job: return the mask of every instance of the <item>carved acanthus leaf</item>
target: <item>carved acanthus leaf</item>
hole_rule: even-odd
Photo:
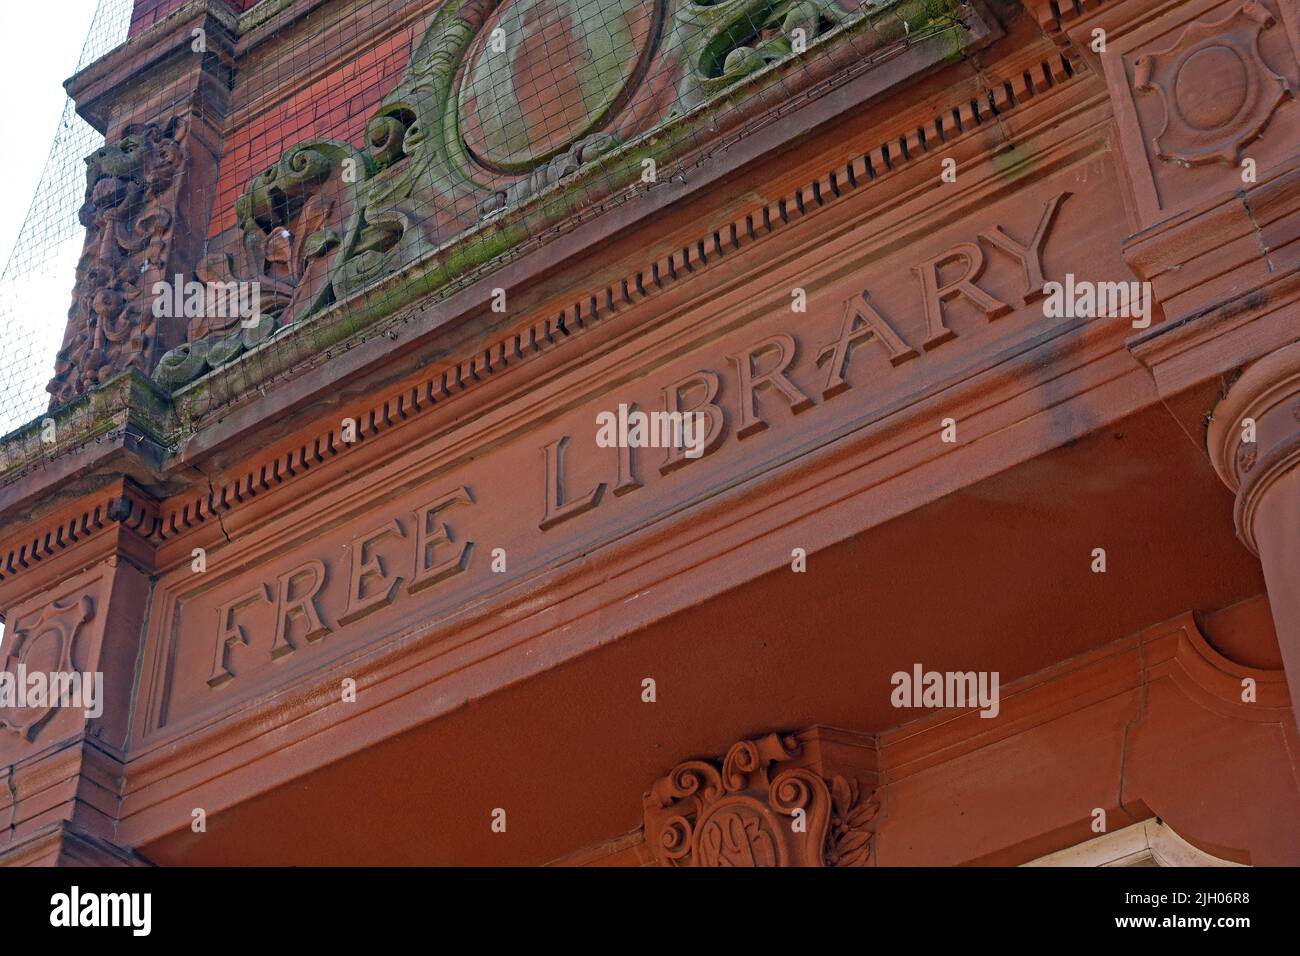
[[[836,32],[854,32],[835,62],[838,69],[888,44],[903,43],[927,25],[956,28],[956,0],[588,0],[579,6],[547,0],[448,0],[435,11],[401,78],[367,124],[363,154],[346,144],[321,140],[297,147],[256,180],[236,204],[241,238],[232,254],[219,253],[203,264],[206,281],[260,281],[268,297],[264,311],[274,318],[270,335],[409,265],[429,262],[440,283],[491,261],[526,239],[558,225],[582,207],[629,188],[655,162],[698,147],[700,124],[737,123],[751,101],[729,98],[731,88],[766,67],[800,57]],[[193,325],[187,344],[166,357],[155,377],[169,386],[181,385],[249,347],[233,330],[210,322]],[[690,112],[693,132],[667,129]],[[589,188],[566,192],[565,185],[585,176]],[[338,174],[342,163],[354,166],[352,179]],[[754,110],[771,97],[753,96]]]

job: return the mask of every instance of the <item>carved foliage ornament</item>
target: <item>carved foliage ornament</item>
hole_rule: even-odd
[[[867,866],[873,861],[874,821],[880,806],[875,794],[864,791],[858,782],[836,775],[828,781],[810,768],[796,763],[801,748],[795,737],[771,734],[763,738],[740,742],[731,747],[720,766],[704,759],[684,762],[655,784],[644,799],[645,839],[657,864],[669,866]]]
[[[1259,137],[1279,105],[1294,94],[1285,79],[1272,71],[1259,53],[1260,32],[1275,26],[1275,17],[1259,3],[1249,0],[1227,17],[1214,23],[1196,22],[1187,27],[1172,45],[1161,51],[1142,55],[1135,63],[1135,89],[1159,96],[1165,108],[1164,125],[1152,142],[1160,159],[1192,165],[1220,162],[1236,166],[1243,147]]]
[[[956,0],[632,0],[448,0],[435,12],[402,77],[368,124],[364,156],[346,144],[323,140],[304,143],[255,180],[236,208],[243,237],[236,254],[215,256],[203,266],[209,281],[260,278],[272,294],[262,305],[274,320],[251,340],[233,327],[192,326],[188,344],[166,356],[155,377],[172,387],[187,383],[258,342],[380,278],[421,259],[436,261],[450,274],[485,262],[528,236],[519,229],[489,233],[472,249],[454,247],[458,236],[576,175],[580,168],[626,146],[660,158],[676,142],[668,127],[679,115],[716,99],[718,116],[738,115],[737,103],[723,95],[738,81],[780,60],[798,55],[837,32],[854,31],[849,60],[913,35],[926,23],[955,21]],[[546,209],[555,222],[595,194],[573,192]],[[620,166],[626,181],[603,181],[598,188],[612,191],[637,179],[640,160]]]
[[[331,268],[340,253],[355,251],[361,227],[360,186],[372,171],[371,158],[345,143],[321,139],[291,149],[275,165],[256,177],[235,205],[241,236],[236,251],[209,254],[195,271],[207,289],[235,288],[237,283],[257,283],[260,314],[250,321],[233,309],[206,308],[189,323],[187,343],[165,354],[153,376],[164,385],[177,386],[193,380],[276,335],[298,319],[336,301],[340,294]]]
[[[62,346],[56,356],[55,375],[47,387],[54,405],[63,404],[133,365],[147,373],[153,368],[159,348],[152,292],[155,282],[172,279],[167,270],[173,237],[176,195],[185,156],[186,122],[178,119],[166,124],[128,125],[118,143],[108,144],[87,158],[87,195],[78,215],[88,234],[77,266],[73,300]]]

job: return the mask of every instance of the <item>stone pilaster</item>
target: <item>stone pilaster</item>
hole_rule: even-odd
[[[1130,351],[1151,373],[1160,396],[1168,399],[1210,382],[1291,342],[1300,287],[1300,243],[1293,241],[1300,205],[1300,111],[1294,102],[1300,90],[1300,7],[1292,0],[1126,0],[1122,3],[1026,1],[1026,5],[1050,34],[1096,64],[1105,78],[1113,116],[1114,159],[1121,172],[1131,232],[1122,251],[1133,276],[1148,284],[1157,308],[1153,324],[1129,340]]]
[[[141,633],[150,600],[152,553],[149,537],[158,524],[155,503],[128,481],[73,502],[26,525],[30,536],[16,546],[0,543],[0,611],[6,624],[0,655],[0,788],[0,865],[131,863],[131,852],[114,844]]]
[[[1207,435],[1209,454],[1220,477],[1236,495],[1234,515],[1239,538],[1260,557],[1295,713],[1300,714],[1300,342],[1295,342],[1251,364],[1229,389],[1216,408]]]

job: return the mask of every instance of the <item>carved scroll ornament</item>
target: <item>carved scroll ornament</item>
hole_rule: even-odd
[[[234,310],[206,309],[189,321],[187,342],[163,356],[153,377],[168,387],[187,383],[274,336],[297,320],[337,300],[332,268],[342,252],[355,251],[360,228],[359,183],[364,182],[373,167],[369,157],[345,143],[321,139],[291,149],[273,166],[258,176],[235,204],[241,235],[237,250],[209,254],[195,270],[198,278],[208,289],[257,284],[260,313],[252,323]]]
[[[880,806],[875,793],[865,791],[858,782],[835,774],[828,781],[811,768],[797,764],[801,746],[793,736],[771,735],[734,744],[720,764],[706,760],[686,761],[655,783],[644,799],[645,838],[656,863],[667,866],[867,866],[873,862],[875,820]]]

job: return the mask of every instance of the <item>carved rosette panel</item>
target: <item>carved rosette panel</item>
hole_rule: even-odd
[[[187,383],[295,322],[416,261],[435,261],[452,273],[473,268],[529,237],[522,227],[485,231],[472,251],[453,247],[458,236],[519,208],[606,157],[606,180],[547,206],[542,225],[638,179],[640,160],[617,166],[607,154],[638,148],[637,156],[660,157],[696,143],[692,135],[671,136],[667,127],[682,116],[716,101],[711,128],[737,121],[745,109],[729,88],[770,65],[811,53],[813,46],[852,29],[852,42],[838,51],[842,67],[889,43],[902,43],[926,23],[953,21],[956,5],[945,0],[900,0],[881,4],[850,0],[586,0],[580,6],[560,0],[446,0],[434,14],[401,79],[367,124],[364,162],[347,144],[317,142],[298,147],[256,180],[237,205],[241,238],[235,251],[210,258],[198,275],[207,282],[260,277],[269,293],[274,320],[251,339],[234,326],[194,326],[186,344],[167,355],[154,377],[171,388]],[[347,189],[316,171],[352,162],[356,175]],[[779,81],[793,93],[803,71]]]
[[[75,645],[84,626],[94,616],[94,604],[89,596],[53,602],[31,617],[17,622],[11,634],[6,635],[4,660],[0,670],[11,675],[16,683],[20,674],[49,673],[69,674],[76,670],[74,659]],[[57,708],[51,706],[10,707],[0,708],[0,726],[10,729],[27,741],[35,740],[42,727],[55,715]]]
[[[874,793],[865,792],[857,781],[835,775],[828,781],[811,768],[796,763],[801,747],[794,736],[771,735],[734,744],[720,764],[705,760],[686,761],[655,783],[644,799],[645,839],[657,864],[668,866],[867,866],[873,861],[874,823],[880,806]]]
[[[175,120],[163,126],[155,123],[128,126],[119,142],[108,144],[87,158],[87,190],[79,216],[88,233],[77,268],[72,304],[62,346],[57,354],[54,377],[47,386],[53,405],[61,405],[132,366],[149,373],[160,350],[151,290],[158,281],[171,281],[169,270],[179,182],[185,162],[186,121]]]
[[[1276,19],[1262,4],[1249,0],[1225,18],[1212,22],[1197,22],[1186,27],[1176,41],[1167,48],[1141,56],[1135,63],[1135,90],[1161,98],[1165,115],[1164,127],[1152,138],[1159,159],[1192,165],[1220,162],[1236,166],[1243,148],[1261,135],[1277,108],[1294,93],[1285,78],[1274,73],[1260,55],[1260,32],[1276,27]]]

